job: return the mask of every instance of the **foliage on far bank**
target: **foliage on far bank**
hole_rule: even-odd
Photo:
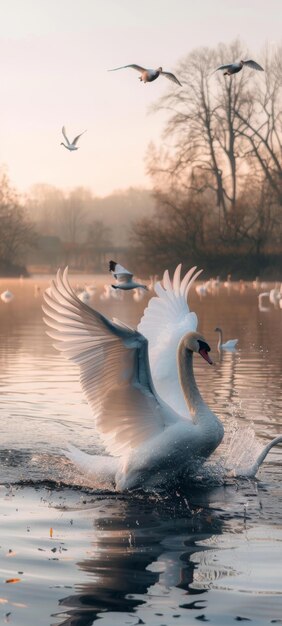
[[[186,264],[200,263],[209,268],[209,272],[238,272],[247,276],[262,272],[277,275],[282,245],[282,109],[282,48],[271,53],[266,49],[260,59],[265,71],[259,75],[245,68],[241,73],[231,78],[220,73],[212,74],[213,69],[229,59],[244,58],[246,51],[238,40],[229,46],[219,45],[215,49],[201,48],[193,51],[180,64],[177,72],[181,77],[182,89],[169,90],[165,96],[155,104],[155,110],[167,110],[167,118],[161,147],[150,146],[147,157],[148,171],[152,178],[156,208],[152,218],[136,221],[132,240],[138,247],[138,262],[145,270],[150,269],[157,263],[162,267],[182,261]]]
[[[0,275],[15,275],[26,274],[25,263],[27,251],[32,247],[36,245],[36,233],[33,225],[29,218],[23,205],[22,205],[16,192],[12,187],[5,171],[0,172]]]

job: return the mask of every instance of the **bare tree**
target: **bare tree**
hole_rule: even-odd
[[[260,171],[274,193],[280,205],[282,204],[282,112],[281,108],[282,90],[282,46],[271,54],[267,48],[265,52],[263,64],[265,68],[264,80],[255,80],[253,92],[240,110],[236,109],[235,113],[240,123],[240,134],[247,140],[248,150],[244,153],[254,167],[259,166]]]
[[[23,256],[29,247],[35,245],[36,240],[36,236],[34,228],[27,215],[26,209],[21,205],[18,197],[15,191],[11,186],[7,175],[4,170],[0,176],[0,221],[1,225],[0,234],[0,266],[2,271],[7,271],[15,265],[19,263],[23,267]]]

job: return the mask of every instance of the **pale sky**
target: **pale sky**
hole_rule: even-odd
[[[0,77],[0,164],[7,164],[12,183],[23,192],[35,183],[47,183],[66,188],[84,185],[98,195],[105,195],[116,189],[122,189],[132,186],[151,186],[145,171],[144,158],[149,141],[159,142],[164,120],[163,114],[148,114],[149,107],[168,89],[175,89],[173,83],[161,78],[151,84],[144,85],[138,81],[138,73],[129,69],[108,74],[107,69],[131,63],[174,71],[178,61],[197,46],[214,46],[221,42],[228,43],[240,36],[254,59],[266,42],[273,45],[281,43],[282,0],[141,0],[0,0],[1,15],[0,28]],[[86,128],[87,132],[81,139],[79,151],[71,153],[61,146],[61,128],[64,123],[71,139]]]

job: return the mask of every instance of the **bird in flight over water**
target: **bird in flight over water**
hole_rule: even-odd
[[[250,59],[245,61],[241,60],[238,62],[233,63],[219,66],[213,73],[219,70],[225,70],[223,75],[227,75],[229,76],[239,72],[242,70],[243,66],[247,65],[246,66],[259,71],[264,71],[264,70],[259,64],[254,61]]]
[[[87,130],[84,131],[80,134],[75,137],[72,142],[69,141],[67,136],[65,126],[63,126],[62,129],[62,133],[66,142],[67,143],[61,142],[61,143],[64,147],[71,151],[77,150],[78,148],[77,143],[79,139],[86,131]]]
[[[155,80],[161,75],[182,87],[180,82],[174,74],[170,72],[163,71],[162,67],[158,67],[157,69],[148,69],[136,64],[130,64],[128,65],[119,67],[108,70],[109,71],[116,71],[121,69],[130,68],[134,69],[140,73],[139,80],[144,83],[151,82]]]
[[[133,273],[129,271],[119,264],[112,260],[109,263],[109,270],[117,281],[117,284],[112,286],[114,289],[129,290],[137,288],[142,288],[147,291],[147,286],[137,282],[133,280]]]

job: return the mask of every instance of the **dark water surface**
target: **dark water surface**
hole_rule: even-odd
[[[0,292],[10,289],[16,296],[7,306],[0,300],[0,385],[1,407],[0,438],[0,622],[23,626],[89,626],[99,620],[104,626],[146,624],[154,626],[189,625],[204,622],[218,626],[248,621],[256,626],[282,623],[282,446],[273,449],[255,480],[222,479],[222,475],[214,473],[187,488],[185,494],[125,496],[96,491],[64,456],[62,450],[68,441],[87,451],[100,451],[90,410],[81,394],[77,368],[63,359],[54,350],[43,326],[41,310],[42,290],[49,280],[37,278],[33,280],[0,280]],[[191,295],[191,309],[197,311],[200,330],[211,344],[214,368],[195,358],[196,378],[207,402],[222,419],[227,429],[226,443],[219,452],[234,466],[255,456],[260,447],[282,432],[281,347],[282,309],[271,306],[268,311],[259,311],[256,292],[250,284],[243,292],[235,283],[229,291],[223,287],[200,300],[195,291]],[[128,293],[122,301],[100,301],[103,277],[90,303],[108,315],[133,324],[138,323],[148,296],[137,304]],[[222,326],[226,338],[239,338],[238,351],[218,355],[214,327]],[[73,284],[87,282],[87,277],[70,277]]]

